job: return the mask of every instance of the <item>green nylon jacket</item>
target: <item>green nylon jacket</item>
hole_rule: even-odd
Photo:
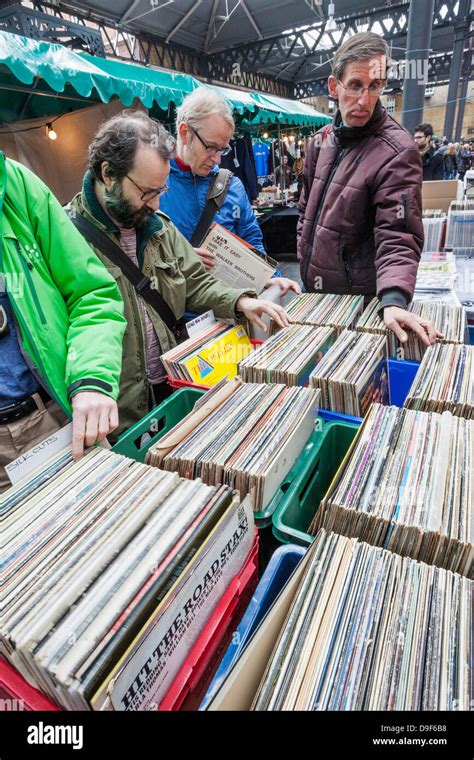
[[[243,294],[256,297],[255,291],[230,288],[208,273],[192,247],[172,223],[167,215],[159,211],[150,217],[145,227],[137,230],[137,257],[143,273],[154,280],[159,291],[177,319],[181,318],[187,310],[201,312],[212,309],[217,317],[236,318],[235,307],[237,301]],[[136,291],[120,269],[114,264],[98,249],[93,247],[99,257],[116,280],[124,301],[124,312],[127,322],[123,345],[122,373],[120,382],[119,407],[119,426],[111,438],[112,442],[121,433],[143,417],[153,406],[147,371],[145,328],[142,321]],[[119,245],[119,230],[100,205],[96,195],[91,175],[88,171],[84,178],[82,192],[76,195],[68,205],[67,209],[82,215],[107,234],[115,243]],[[144,303],[157,335],[163,353],[176,345],[175,337],[154,309]]]
[[[125,325],[122,301],[115,282],[69,219],[54,195],[41,180],[23,165],[7,158],[0,151],[0,271],[21,335],[20,347],[27,362],[39,381],[67,414],[71,416],[70,397],[79,390],[100,391],[117,400],[121,367],[121,346]]]

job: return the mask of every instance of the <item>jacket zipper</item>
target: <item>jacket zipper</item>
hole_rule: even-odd
[[[319,203],[316,211],[311,234],[309,243],[307,248],[303,281],[306,286],[307,273],[310,263],[316,229],[320,214],[330,185],[334,177],[338,167],[345,153],[345,148],[339,148],[339,152],[338,152]]]
[[[16,238],[15,243],[25,275],[29,285],[40,320],[43,325],[47,324],[47,322],[43,311],[32,279],[30,270],[34,268],[33,264],[29,261],[26,261],[19,242]]]
[[[345,249],[342,249],[341,256],[342,258],[346,276],[349,286],[352,287],[353,283],[350,270],[349,264],[345,255],[344,250]]]
[[[405,231],[409,230],[408,229],[408,197],[406,193],[402,193],[401,198],[404,211],[404,219]]]

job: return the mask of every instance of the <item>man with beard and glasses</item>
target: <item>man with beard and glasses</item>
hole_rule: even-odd
[[[267,314],[280,326],[287,326],[289,321],[285,311],[279,306],[257,299],[254,291],[230,288],[207,271],[194,249],[159,208],[159,198],[167,189],[166,181],[170,170],[170,160],[174,155],[174,140],[161,124],[140,111],[127,110],[106,121],[99,129],[89,149],[89,168],[84,177],[82,191],[69,203],[68,210],[72,219],[116,280],[124,301],[124,312],[127,322],[123,345],[123,358],[119,400],[119,425],[116,432],[117,436],[140,419],[170,393],[160,355],[176,345],[175,331],[176,323],[187,310],[202,312],[212,309],[217,317],[246,318],[263,328],[262,315]]]
[[[414,139],[419,150],[422,161],[423,171],[423,181],[444,180],[444,154],[438,153],[433,143],[433,125],[425,123],[416,127],[414,135]]]

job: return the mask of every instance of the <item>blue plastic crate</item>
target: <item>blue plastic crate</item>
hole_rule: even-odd
[[[409,390],[420,365],[420,362],[402,360],[388,359],[388,364],[391,404],[400,407],[404,405]],[[318,414],[323,420],[330,421],[341,421],[359,424],[362,422],[362,418],[338,412],[320,409]]]
[[[410,388],[420,365],[420,362],[411,361],[388,359],[390,394],[391,404],[395,406],[402,407],[404,404]]]
[[[250,638],[282,589],[295,568],[305,553],[306,549],[295,545],[286,545],[278,548],[273,554],[257,587],[230,645],[227,650],[199,708],[200,710],[204,710],[213,698],[223,682],[238,659]]]

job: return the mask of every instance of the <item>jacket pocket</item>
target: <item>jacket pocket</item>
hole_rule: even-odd
[[[186,280],[177,260],[175,259],[162,259],[157,257],[152,260],[152,268],[149,276],[154,285],[177,318],[181,317],[185,310],[186,296]]]

